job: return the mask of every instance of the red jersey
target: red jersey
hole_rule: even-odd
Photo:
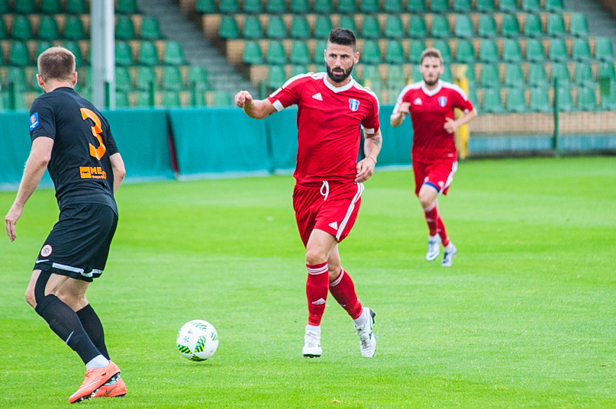
[[[409,85],[402,90],[399,96],[393,112],[398,113],[401,103],[406,102],[410,103],[410,111],[413,128],[413,140],[411,153],[412,161],[423,162],[431,162],[437,160],[457,160],[457,155],[454,134],[449,134],[444,128],[447,118],[454,119],[454,108],[460,109],[465,113],[474,110],[473,106],[462,89],[456,85],[439,80],[437,87],[432,90],[426,89],[423,81]]]
[[[267,98],[278,111],[294,104],[298,105],[297,121],[298,131],[298,141],[297,162],[294,174],[297,183],[303,183],[328,181],[353,182],[356,176],[356,165],[361,139],[361,127],[367,135],[376,133],[379,129],[379,104],[376,95],[353,80],[343,87],[336,87],[327,81],[327,73],[309,73],[296,76],[287,81],[284,85]]]

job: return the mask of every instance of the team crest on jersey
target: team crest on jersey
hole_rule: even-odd
[[[38,112],[36,112],[30,116],[30,131],[32,131],[37,127],[39,126],[39,121]]]
[[[52,252],[52,246],[48,244],[46,244],[42,249],[40,254],[44,257],[48,257]]]
[[[357,100],[353,99],[349,99],[349,106],[352,111],[357,111],[360,104],[361,103]]]
[[[447,103],[447,97],[439,97],[438,100],[438,102],[441,107],[445,107]]]

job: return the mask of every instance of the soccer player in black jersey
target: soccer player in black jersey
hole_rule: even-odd
[[[124,163],[112,136],[108,122],[93,105],[74,91],[77,77],[74,55],[65,48],[53,47],[39,55],[37,80],[44,93],[34,101],[30,113],[31,150],[16,198],[5,219],[6,232],[12,242],[16,237],[16,223],[22,214],[25,204],[36,188],[47,168],[54,184],[61,215],[39,252],[25,296],[27,301],[59,337],[80,356],[87,368],[85,379],[79,390],[69,397],[69,402],[73,403],[99,396],[124,396],[126,387],[119,375],[120,371],[116,364],[109,360],[102,324],[85,296],[89,283],[102,274],[105,266],[111,241],[117,225],[118,214],[114,193],[122,182],[125,175]]]

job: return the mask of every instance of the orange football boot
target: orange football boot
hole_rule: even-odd
[[[110,361],[109,365],[103,368],[87,369],[84,380],[79,390],[69,397],[69,403],[75,403],[90,398],[93,392],[94,392],[102,386],[114,376],[120,372],[120,370],[116,364]]]
[[[113,377],[106,383],[93,393],[91,397],[93,398],[106,397],[121,397],[126,395],[127,391],[126,386],[119,373]]]

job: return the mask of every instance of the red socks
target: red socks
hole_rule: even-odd
[[[440,215],[435,201],[428,209],[424,209],[425,218],[429,229],[430,236],[434,236],[438,233],[440,235],[443,246],[447,246],[449,244],[449,240],[446,231],[445,226]]]
[[[326,262],[316,265],[306,265],[308,273],[306,288],[309,315],[308,318],[308,325],[319,326],[325,309],[326,301],[328,294],[329,280],[328,267],[328,263]]]
[[[444,247],[448,246],[450,242],[448,238],[444,223],[442,219],[439,214],[437,221],[437,231],[441,238],[441,241]]]
[[[341,306],[345,309],[352,319],[357,319],[363,313],[363,307],[356,294],[352,279],[342,268],[339,277],[334,281],[330,282],[329,289],[332,295]]]

